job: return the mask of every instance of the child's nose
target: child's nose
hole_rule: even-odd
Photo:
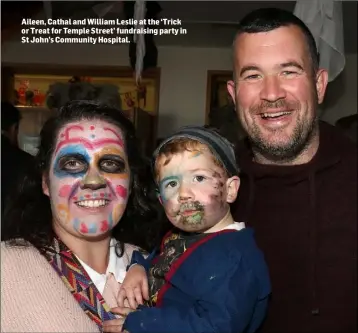
[[[190,200],[194,199],[194,195],[190,187],[184,183],[182,183],[179,190],[179,201],[181,202]]]

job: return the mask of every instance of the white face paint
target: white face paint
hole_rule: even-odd
[[[123,133],[120,129],[103,121],[86,121],[67,124],[59,133],[49,173],[49,184],[44,183],[44,193],[50,197],[54,222],[69,233],[90,236],[96,236],[104,234],[111,230],[120,220],[125,210],[128,199],[128,191],[130,175],[130,171],[124,145]]]

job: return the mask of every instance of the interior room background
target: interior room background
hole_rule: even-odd
[[[188,30],[187,35],[177,36],[165,36],[155,37],[155,41],[158,48],[158,66],[160,70],[160,78],[157,137],[161,138],[181,126],[186,125],[204,125],[207,119],[207,92],[208,71],[228,71],[232,70],[231,53],[231,42],[236,30],[233,21],[240,19],[244,13],[226,12],[216,13],[216,17],[209,11],[204,15],[200,14],[198,9],[192,16],[182,20],[182,27]],[[38,64],[85,66],[129,66],[128,45],[96,45],[74,44],[70,45],[42,44],[21,44],[19,35],[15,35],[2,44],[2,64]],[[345,27],[345,47],[346,63],[343,72],[328,86],[327,97],[322,108],[321,118],[333,124],[340,118],[357,113],[357,3],[353,2],[348,6],[344,6]],[[166,17],[186,17],[185,7],[181,6],[166,12]],[[279,5],[293,8],[295,2],[280,2]],[[246,3],[245,13],[254,6]]]

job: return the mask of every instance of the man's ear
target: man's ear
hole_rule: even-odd
[[[328,82],[328,71],[324,69],[319,69],[316,75],[316,88],[317,92],[318,102],[320,104],[323,102],[327,86]]]
[[[234,176],[232,177],[227,179],[226,186],[227,190],[227,194],[226,199],[227,203],[232,203],[236,200],[238,192],[240,185],[240,179],[238,176]]]
[[[48,196],[49,196],[48,178],[44,175],[42,177],[42,189],[44,194]]]
[[[229,94],[230,95],[234,105],[236,105],[236,100],[235,95],[236,97],[236,91],[235,84],[233,80],[229,80],[228,82],[227,80],[227,90]]]

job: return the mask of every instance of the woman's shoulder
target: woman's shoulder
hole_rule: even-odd
[[[1,242],[1,325],[4,331],[23,332],[60,332],[95,332],[96,328],[83,311],[73,297],[66,286],[44,256],[33,245],[19,246],[8,243]],[[22,318],[25,320],[18,320]]]
[[[7,274],[13,273],[22,275],[21,271],[22,272],[34,270],[38,269],[43,266],[47,269],[46,260],[35,247],[30,244],[22,243],[12,243],[1,241],[1,269],[2,273]]]
[[[21,240],[16,240],[11,242],[7,241],[1,241],[0,250],[1,248],[1,256],[2,260],[11,259],[17,258],[17,259],[29,257],[27,256],[41,256],[38,250],[32,245]]]

